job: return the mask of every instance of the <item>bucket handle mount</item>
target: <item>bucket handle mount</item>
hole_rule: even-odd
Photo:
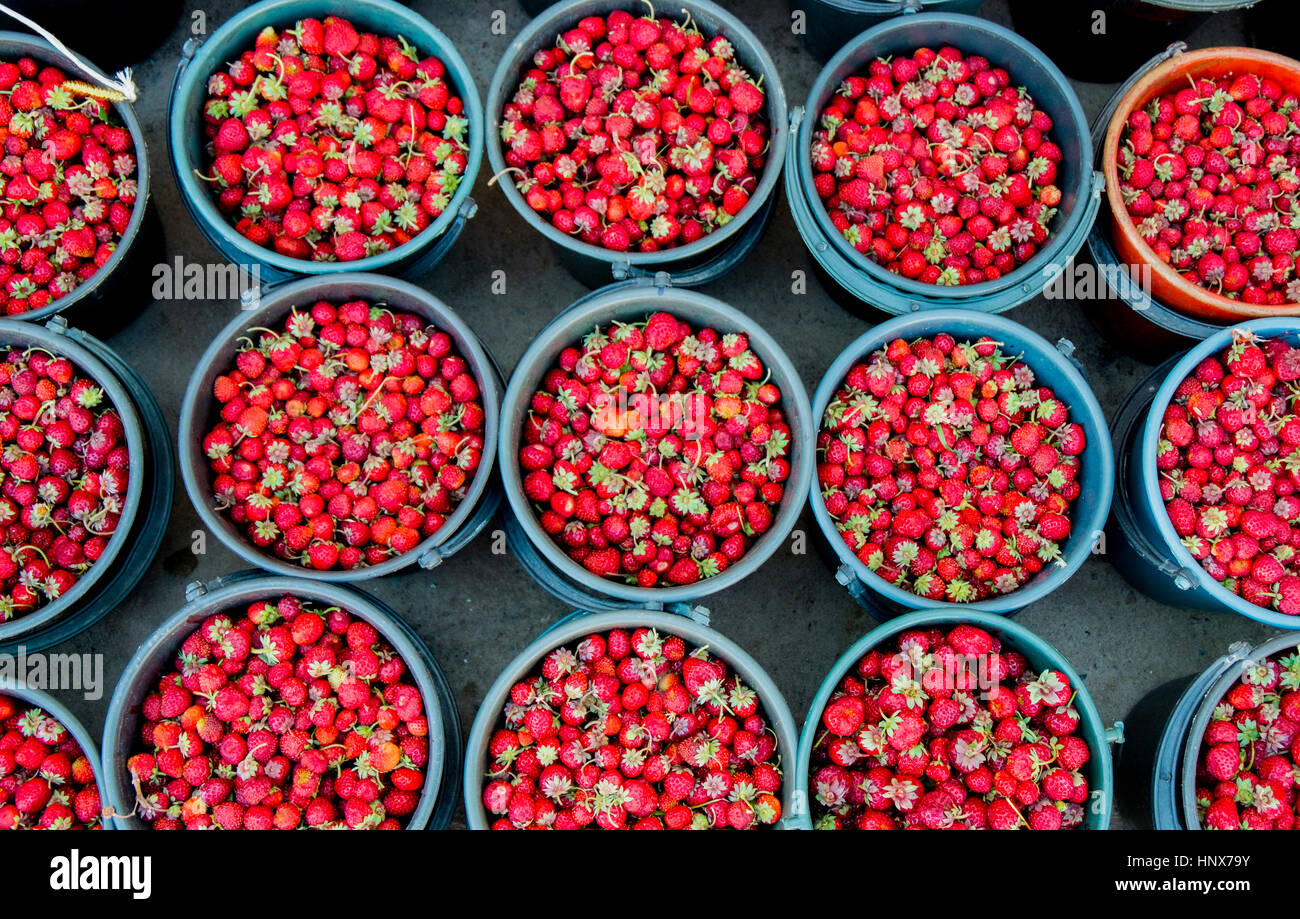
[[[437,567],[445,560],[456,554],[480,534],[494,516],[503,498],[503,492],[499,486],[491,486],[484,494],[474,514],[458,532],[454,534],[444,543],[430,549],[419,557],[418,564],[422,569],[429,570]]]

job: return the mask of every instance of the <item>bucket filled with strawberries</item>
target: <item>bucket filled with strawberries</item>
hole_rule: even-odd
[[[1184,316],[1215,324],[1296,313],[1300,301],[1300,235],[1300,213],[1295,202],[1300,183],[1300,146],[1295,139],[1300,123],[1300,62],[1262,49],[1227,47],[1177,53],[1138,77],[1116,104],[1102,152],[1110,208],[1109,235],[1120,261],[1149,272],[1152,296]]]
[[[97,83],[68,64],[51,45],[35,37],[10,33],[0,40],[0,137],[5,165],[0,170],[0,191],[5,203],[0,219],[0,316],[43,321],[78,304],[100,303],[120,287],[123,271],[141,230],[148,198],[148,170],[143,135],[129,103],[105,97]]]
[[[1177,361],[1154,397],[1128,469],[1129,492],[1139,532],[1181,573],[1186,605],[1198,608],[1228,609],[1278,628],[1293,629],[1300,618],[1300,568],[1296,568],[1300,538],[1300,420],[1296,407],[1295,381],[1300,378],[1300,329],[1294,319],[1257,319],[1214,334]]]
[[[1055,648],[1016,622],[985,612],[940,610],[911,613],[867,633],[835,663],[816,696],[801,734],[796,784],[809,803],[811,827],[818,829],[1105,829],[1109,824],[1113,782],[1110,742],[1122,742],[1121,726],[1107,730],[1078,674]]]
[[[282,285],[256,311],[240,313],[217,338],[198,363],[186,392],[179,433],[185,487],[201,517],[227,546],[254,565],[279,573],[339,581],[379,577],[415,563],[431,568],[453,553],[495,508],[485,497],[495,457],[500,384],[493,361],[469,326],[440,300],[414,285],[380,275],[356,274]]]
[[[506,391],[499,447],[504,488],[518,526],[539,555],[520,557],[528,572],[551,590],[556,580],[576,588],[593,604],[686,601],[717,591],[749,575],[776,550],[794,525],[811,477],[811,415],[799,376],[776,342],[750,319],[722,302],[690,291],[668,291],[650,298],[636,285],[620,285],[577,302],[542,331],[522,358]]]
[[[542,634],[510,663],[487,693],[469,737],[465,779],[466,816],[470,829],[760,829],[785,827],[796,797],[782,764],[795,748],[794,722],[780,692],[754,660],[731,640],[685,616],[636,610],[601,614],[575,613]]]
[[[100,767],[97,744],[70,712],[42,690],[0,683],[0,830],[33,829],[60,830],[114,828],[105,818],[97,774]]]
[[[1180,805],[1185,827],[1218,830],[1295,829],[1300,813],[1295,777],[1300,765],[1300,634],[1281,635],[1241,654],[1231,654],[1215,667],[1223,671],[1204,697],[1187,733],[1179,777]],[[1172,720],[1168,729],[1178,729]]]
[[[460,732],[458,716],[446,680],[427,647],[393,611],[354,589],[291,578],[237,575],[194,586],[189,603],[159,626],[128,664],[110,702],[105,729],[104,791],[120,829],[411,829],[446,828],[460,785]]]
[[[103,591],[125,568],[119,563],[160,533],[166,518],[149,522],[153,537],[136,525],[145,491],[144,477],[149,449],[134,393],[105,361],[117,359],[100,344],[82,346],[67,333],[0,319],[0,515],[0,646],[30,639],[52,626],[97,618],[106,611]],[[139,580],[147,558],[127,575]]]
[[[786,108],[778,72],[763,46],[738,19],[708,0],[687,0],[660,10],[645,0],[586,0],[556,5],[537,17],[517,38],[495,72],[487,101],[489,162],[508,199],[533,229],[554,243],[564,264],[586,283],[597,287],[637,269],[677,273],[692,268],[704,273],[688,283],[701,283],[733,268],[756,242],[767,220],[784,153]]]
[[[446,36],[421,17],[391,0],[361,0],[342,9],[324,0],[265,0],[232,17],[183,62],[168,112],[172,165],[186,205],[210,242],[233,261],[257,261],[277,276],[335,273],[350,270],[415,271],[429,267],[444,255],[470,213],[466,206],[483,150],[481,105],[467,67]]]
[[[1089,386],[1067,354],[1023,326],[1003,318],[944,308],[889,321],[861,336],[842,353],[823,378],[813,402],[821,424],[817,436],[817,477],[810,494],[815,518],[839,562],[842,582],[871,614],[884,618],[911,609],[969,605],[996,613],[1011,613],[1054,591],[1091,556],[1108,515],[1114,482],[1114,464],[1105,418]]]
[[[1101,177],[1094,177],[1087,120],[1069,82],[1043,54],[1012,32],[977,17],[938,13],[901,17],[859,35],[826,65],[809,95],[787,166],[787,194],[800,232],[815,258],[837,284],[876,310],[894,314],[948,304],[997,313],[1037,296],[1052,272],[1081,248],[1100,206]]]

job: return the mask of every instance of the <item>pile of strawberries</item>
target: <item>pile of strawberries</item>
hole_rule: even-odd
[[[1250,603],[1290,615],[1300,615],[1300,389],[1300,350],[1281,338],[1263,340],[1243,330],[1233,330],[1233,344],[1220,354],[1205,358],[1179,386],[1164,413],[1156,460],[1160,491],[1171,522],[1183,545],[1215,580]]]
[[[158,829],[293,829],[297,828],[400,829],[419,805],[429,754],[428,725],[419,691],[401,658],[371,624],[335,606],[325,609],[291,595],[208,616],[181,644],[174,669],[164,674],[143,701],[140,741],[125,765],[135,790],[135,813]]]
[[[914,629],[903,632],[885,648],[869,651],[841,681],[820,717],[824,729],[813,749],[810,776],[813,815],[817,829],[1073,829],[1083,825],[1090,787],[1080,771],[1092,756],[1087,742],[1077,734],[1081,718],[1072,703],[1074,692],[1065,673],[1049,669],[1033,675],[1024,657],[981,628],[963,624],[948,629]]]
[[[1280,305],[1300,303],[1300,198],[1300,96],[1272,80],[1246,73],[1187,81],[1191,84],[1156,98],[1128,117],[1119,150],[1121,189],[1128,215],[1156,256],[1194,284],[1243,303]]]
[[[69,359],[35,348],[24,351],[6,349],[0,368],[0,624],[40,608],[66,594],[102,555],[117,527],[128,490],[131,462],[121,417],[95,382],[81,374]]]
[[[642,324],[616,322],[594,329],[580,344],[564,349],[532,399],[518,455],[526,497],[536,505],[541,526],[571,558],[593,574],[647,587],[691,584],[716,575],[741,558],[770,527],[790,472],[790,429],[780,408],[781,394],[743,332],[721,334],[710,328],[696,329],[671,314],[658,311]]]
[[[848,77],[821,113],[821,121],[813,133],[811,157],[815,186],[834,226],[857,251],[893,273],[928,284],[955,286],[996,280],[1032,258],[1049,237],[1062,195],[1056,183],[1062,151],[1049,135],[1053,122],[1023,87],[1013,86],[1008,72],[985,59],[946,46],[873,61],[864,73]]]
[[[437,531],[462,499],[482,457],[485,416],[478,383],[449,335],[412,314],[398,313],[358,300],[336,305],[320,300],[303,313],[292,309],[281,330],[249,329],[259,340],[247,339],[232,368],[213,383],[220,419],[203,439],[217,501],[257,547],[318,571],[372,565],[408,552]]]
[[[0,694],[0,830],[29,829],[100,829],[102,808],[93,765],[67,728],[45,711],[21,700]]]
[[[500,725],[490,738],[483,806],[497,816],[493,828],[609,829],[746,829],[772,825],[780,819],[782,778],[776,742],[756,692],[704,648],[692,649],[679,637],[639,628],[588,635],[573,648],[559,647],[546,654],[537,673],[513,685]]]
[[[0,60],[0,197],[0,310],[10,317],[48,306],[88,281],[112,256],[131,219],[137,195],[137,163],[131,133],[120,124],[110,103],[81,94],[81,87],[55,66],[44,66],[25,56],[16,62]]]
[[[741,67],[731,42],[722,34],[706,37],[689,18],[680,23],[655,14],[652,6],[640,19],[624,9],[581,19],[575,27],[556,36],[555,46],[537,51],[501,115],[500,133],[508,166],[520,176],[515,183],[530,207],[564,233],[609,250],[650,252],[691,244],[729,222],[746,207],[766,163],[770,134],[761,77],[756,80]]]
[[[1218,703],[1202,740],[1196,779],[1196,803],[1202,827],[1216,829],[1295,829],[1300,815],[1297,788],[1300,784],[1300,645],[1286,654],[1249,663],[1232,689]]]
[[[254,48],[209,78],[201,120],[210,151],[209,174],[199,176],[211,184],[219,209],[233,221],[236,230],[255,244],[297,259],[353,261],[388,251],[414,238],[443,213],[467,168],[467,120],[462,100],[447,81],[445,64],[435,56],[423,57],[404,37],[383,37],[360,31],[345,18],[329,16],[322,21],[308,18],[281,32],[267,25],[257,36]]]
[[[944,333],[910,342],[898,338],[853,367],[825,410],[817,442],[820,494],[841,538],[858,559],[891,584],[935,601],[970,602],[1014,591],[1050,563],[1061,563],[1062,542],[1071,536],[1070,508],[1079,495],[1080,456],[1087,445],[1083,427],[1071,421],[1068,407],[1048,387],[1037,385],[1033,369],[987,336],[971,342]]]

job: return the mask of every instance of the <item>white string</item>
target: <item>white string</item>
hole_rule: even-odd
[[[137,91],[132,79],[132,71],[129,67],[118,71],[115,75],[116,79],[111,79],[101,76],[97,71],[68,48],[53,34],[29,18],[0,2],[0,11],[23,23],[43,37],[64,57],[73,63],[83,73],[95,82],[122,95],[130,102],[135,102],[137,98]]]

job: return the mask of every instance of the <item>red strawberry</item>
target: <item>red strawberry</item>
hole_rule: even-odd
[[[583,560],[583,564],[586,569],[597,576],[606,577],[618,572],[620,564],[619,553],[613,549],[604,549],[588,554]]]
[[[359,37],[355,28],[347,20],[331,16],[324,19],[323,28],[322,50],[327,54],[345,58],[353,53],[359,42]]]
[[[1216,829],[1225,829],[1234,830],[1240,827],[1240,818],[1235,801],[1229,797],[1216,799],[1206,811],[1203,820],[1205,826]]]
[[[845,737],[853,735],[861,725],[865,714],[865,709],[861,699],[853,696],[844,696],[832,702],[824,711],[822,717],[823,722],[827,729],[836,735]]]

